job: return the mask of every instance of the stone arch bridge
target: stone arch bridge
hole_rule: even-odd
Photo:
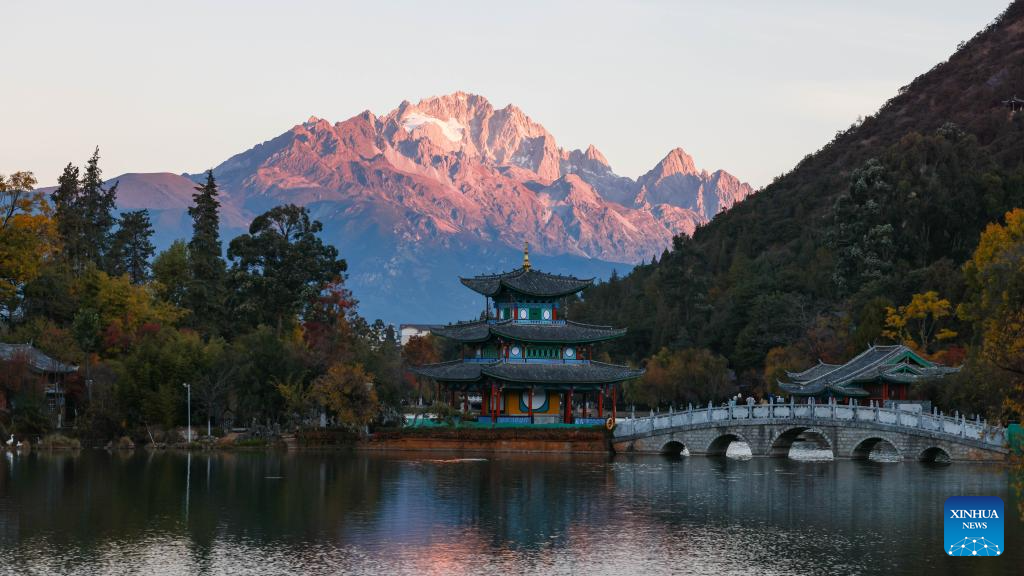
[[[959,417],[918,413],[898,409],[836,404],[774,404],[714,406],[620,421],[613,430],[613,447],[617,453],[679,453],[685,448],[693,455],[723,455],[732,441],[746,442],[754,456],[785,457],[797,437],[812,439],[831,450],[835,458],[866,459],[873,448],[880,443],[890,444],[904,460],[1001,461],[1007,457],[1006,429]]]

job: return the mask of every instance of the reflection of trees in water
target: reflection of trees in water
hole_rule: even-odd
[[[613,521],[610,494],[614,484],[605,455],[573,458],[532,454],[528,456],[504,455],[478,460],[467,460],[445,455],[396,461],[387,457],[369,457],[399,468],[401,472],[394,489],[382,501],[379,516],[369,531],[364,526],[352,539],[367,540],[392,537],[406,545],[428,546],[432,542],[443,541],[447,544],[468,544],[492,549],[513,550],[532,550],[563,544],[570,527],[580,524],[603,524]]]
[[[492,460],[478,471],[480,481],[473,483],[480,488],[474,496],[476,503],[476,523],[494,547],[534,549],[540,547],[564,545],[571,529],[579,525],[600,526],[614,524],[613,504],[611,497],[614,490],[614,478],[606,464],[607,457],[602,456],[583,463],[578,459],[557,457],[538,462],[535,455],[527,459],[519,460],[502,458]]]
[[[112,539],[126,546],[155,535],[187,533],[200,565],[218,539],[226,536],[255,543],[332,540],[341,545],[393,540],[411,545],[455,538],[455,530],[465,531],[462,537],[478,544],[511,548],[534,548],[561,544],[572,524],[613,524],[610,496],[615,481],[604,456],[588,458],[502,456],[481,461],[453,461],[451,457],[397,459],[393,457],[341,454],[229,453],[193,453],[190,473],[185,453],[140,451],[130,454],[87,452],[79,455],[37,453],[18,459],[15,471],[0,475],[0,494],[15,505],[0,511],[0,525],[16,528],[6,538],[25,539],[44,534],[49,545],[96,545]],[[186,477],[189,483],[186,520]]]
[[[347,515],[374,512],[379,505],[380,490],[397,471],[369,460],[340,456],[304,457],[257,453],[199,453],[192,456],[187,522],[185,518],[187,456],[179,453],[139,453],[128,455],[99,452],[80,455],[35,453],[16,462],[11,471],[3,475],[3,497],[13,504],[0,510],[0,523],[18,525],[16,538],[25,539],[44,534],[50,545],[92,545],[109,539],[128,544],[159,533],[180,533],[184,527],[201,556],[221,534],[255,540],[320,538],[342,526]]]

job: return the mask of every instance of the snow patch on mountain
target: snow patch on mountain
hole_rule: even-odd
[[[461,142],[463,138],[464,127],[458,120],[454,118],[444,121],[438,118],[417,112],[411,112],[403,118],[402,123],[403,128],[410,133],[416,129],[426,124],[432,124],[438,126],[441,130],[443,135],[452,142]]]

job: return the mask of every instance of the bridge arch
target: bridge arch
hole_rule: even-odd
[[[683,452],[686,448],[686,445],[682,442],[678,440],[668,440],[670,441],[663,443],[660,449],[660,453],[667,456],[682,456]]]
[[[774,438],[767,454],[772,457],[788,457],[790,449],[795,441],[802,435],[809,437],[818,443],[820,447],[834,451],[831,441],[822,431],[808,426],[793,426],[783,431]]]
[[[731,443],[735,441],[743,442],[750,446],[750,444],[746,438],[739,434],[734,432],[725,432],[714,437],[708,445],[704,452],[708,456],[725,456]]]
[[[879,445],[888,445],[895,451],[898,457],[902,459],[903,455],[898,445],[890,438],[884,435],[871,435],[865,437],[853,444],[853,447],[849,455],[850,459],[867,460],[871,452]]]
[[[952,461],[952,458],[949,450],[937,445],[935,446],[931,446],[921,451],[917,459],[922,462],[941,463],[948,463]]]

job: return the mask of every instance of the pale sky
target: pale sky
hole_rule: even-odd
[[[871,114],[899,88],[947,57],[1006,7],[1008,0],[914,0],[733,2],[475,1],[463,2],[207,1],[140,2],[0,0],[0,173],[31,169],[43,185],[53,184],[66,162],[83,163],[98,143],[106,177],[128,172],[198,172],[285,131],[312,115],[339,122],[367,109],[382,115],[402,102],[462,90],[485,95],[497,108],[513,102],[550,131],[564,148],[582,148],[595,143],[619,174],[635,177],[652,168],[672,147],[682,146],[705,169],[725,169],[759,188],[863,115]]]

